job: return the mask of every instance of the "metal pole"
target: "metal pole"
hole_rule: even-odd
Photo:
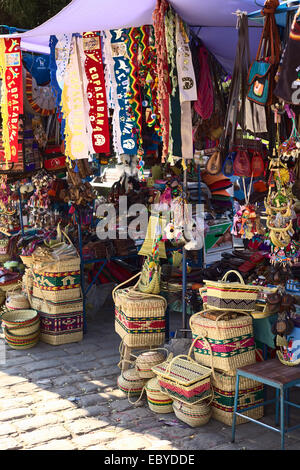
[[[24,230],[23,217],[22,202],[20,188],[18,188],[19,202],[19,215],[21,230],[22,236],[24,236]]]
[[[186,251],[184,247],[183,249],[182,266],[182,329],[185,330],[186,328],[186,297],[187,277],[187,264]],[[183,190],[186,194],[187,188],[187,171],[188,170],[184,169],[183,176]]]

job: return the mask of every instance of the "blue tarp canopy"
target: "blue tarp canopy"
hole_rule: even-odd
[[[36,28],[21,34],[22,42],[22,49],[42,53],[49,53],[49,39],[50,35],[65,33],[81,33],[86,31],[115,29],[141,26],[147,24],[152,24],[152,14],[156,5],[156,0],[74,0],[52,18]],[[237,40],[236,22],[237,18],[234,13],[239,10],[251,13],[258,9],[258,4],[253,0],[170,0],[170,3],[183,20],[193,27],[206,46],[216,57],[228,72],[232,72]],[[249,36],[251,51],[253,58],[256,52],[261,32],[261,23],[258,24],[256,17],[248,21],[250,26]]]

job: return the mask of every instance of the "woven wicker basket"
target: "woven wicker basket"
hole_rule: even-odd
[[[23,263],[26,267],[30,268],[33,266],[34,260],[33,262],[33,257],[30,255],[20,255],[20,257]]]
[[[138,292],[135,288],[120,289],[120,287],[138,276],[139,274],[121,284],[114,289],[112,294],[115,305],[115,330],[120,336],[128,347],[158,346],[164,343],[165,337],[165,314],[167,303],[163,297],[156,295]]]
[[[14,335],[18,336],[22,336],[29,335],[35,333],[39,330],[40,326],[40,321],[38,313],[35,310],[27,309],[25,310],[7,311],[3,313],[2,318],[2,322],[9,331]]]
[[[232,425],[234,405],[236,375],[230,375],[221,372],[215,371],[212,376],[211,381],[214,392],[213,400],[211,404],[212,410],[212,417],[217,420],[230,426]],[[237,411],[243,413],[243,409],[253,405],[257,405],[264,401],[264,393],[262,384],[253,380],[244,377],[240,377],[239,382],[239,389],[238,406]],[[264,407],[261,406],[245,412],[245,415],[255,419],[259,419],[263,417],[264,413]],[[236,424],[241,424],[247,422],[247,419],[240,416],[236,416]]]
[[[221,309],[251,311],[255,310],[255,306],[258,294],[260,290],[260,286],[246,285],[242,277],[238,271],[228,271],[222,279],[221,281],[204,280],[207,297],[207,306],[217,309]],[[235,282],[229,283],[225,281],[230,273],[233,273],[237,275],[241,283]]]
[[[67,344],[81,341],[83,337],[83,315],[82,310],[78,312],[75,312],[50,315],[43,312],[39,312],[40,317],[41,341],[56,346],[56,345]]]
[[[177,400],[174,400],[173,405],[173,409],[175,414],[177,418],[192,427],[199,427],[204,425],[208,423],[212,415],[212,410],[210,405],[205,401],[198,404],[193,405],[187,404]]]
[[[0,289],[4,292],[7,292],[19,288],[19,282],[20,282],[22,278],[20,275],[19,277],[15,279],[12,281],[0,285]]]
[[[141,379],[135,369],[130,369],[123,371],[117,380],[118,388],[128,395],[128,397],[135,396],[141,396],[145,385],[145,380]]]
[[[30,303],[28,299],[25,294],[20,291],[17,291],[13,292],[8,292],[7,295],[5,303],[5,307],[10,310],[19,310],[30,309]]]
[[[72,299],[59,302],[48,300],[46,301],[43,299],[31,296],[29,300],[32,308],[38,311],[48,314],[53,314],[51,315],[66,313],[78,312],[83,311],[83,303],[81,298],[76,299]]]
[[[7,343],[11,348],[16,349],[28,349],[33,347],[38,343],[40,334],[40,331],[38,330],[35,332],[27,335],[19,336],[16,335],[12,333],[5,326],[4,328],[4,333],[5,339]]]
[[[165,355],[162,351],[156,350],[150,350],[145,352],[144,352],[138,356],[135,362],[135,367],[138,374],[142,379],[150,379],[155,377],[155,373],[154,373],[151,368],[165,361]]]
[[[211,389],[210,380],[212,369],[201,365],[191,358],[191,355],[195,341],[193,341],[189,351],[188,355],[179,355],[172,358],[170,355],[165,362],[152,368],[153,372],[157,375],[159,384],[162,392],[168,394],[171,398],[176,399],[189,404],[193,404],[198,403],[211,396]]]
[[[46,301],[51,300],[55,302],[61,302],[69,300],[76,299],[80,298],[81,294],[81,290],[80,285],[69,286],[65,288],[60,289],[52,288],[43,288],[37,284],[33,280],[33,284],[32,295],[35,297],[41,298]]]
[[[235,373],[236,368],[251,364],[256,362],[255,351],[255,345],[253,329],[253,320],[250,314],[243,312],[237,312],[237,318],[226,320],[226,316],[229,312],[221,312],[216,321],[202,316],[207,312],[213,312],[209,310],[207,311],[199,312],[191,316],[190,321],[190,327],[194,338],[200,337],[195,342],[194,354],[196,361],[201,364],[225,371],[228,373]]]
[[[278,335],[276,337],[276,346],[277,348],[276,353],[279,360],[282,364],[292,367],[294,366],[298,366],[300,363],[300,359],[298,359],[294,361],[289,360],[287,354],[285,354],[287,346],[287,340],[285,336],[282,337]]]
[[[41,272],[54,273],[58,273],[71,272],[80,270],[80,257],[63,258],[63,257],[59,260],[54,260],[43,262],[36,261],[33,255],[33,267],[35,272]]]
[[[168,413],[172,413],[173,409],[172,405],[173,401],[168,395],[162,392],[156,376],[147,382],[145,387],[146,391],[148,405],[151,410],[156,413],[161,413],[163,414]]]
[[[53,288],[55,287],[60,288],[68,286],[72,286],[80,284],[80,270],[74,271],[67,271],[58,273],[46,272],[40,272],[33,270],[35,280],[38,285],[42,287],[46,287]]]

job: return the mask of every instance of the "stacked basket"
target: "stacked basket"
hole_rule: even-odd
[[[194,340],[194,351],[196,362],[214,368],[211,381],[214,394],[212,402],[212,417],[226,424],[231,425],[233,417],[233,408],[235,392],[236,374],[236,369],[243,366],[252,364],[256,362],[254,334],[253,329],[253,319],[250,312],[255,309],[259,287],[245,285],[243,281],[239,283],[226,283],[227,275],[219,283],[214,281],[206,281],[206,289],[201,292],[207,304],[208,309],[193,315],[190,319],[190,326]],[[237,411],[241,411],[250,405],[258,405],[263,402],[263,385],[248,379],[242,379],[239,384],[238,407]],[[259,406],[245,414],[251,418],[258,419],[263,416],[263,406]],[[246,422],[246,419],[238,417],[237,424]],[[226,304],[226,310],[221,308]],[[240,273],[236,273],[240,279]]]
[[[135,348],[153,346],[159,346],[164,343],[165,337],[165,326],[166,320],[165,315],[167,303],[164,297],[158,295],[143,293],[133,288],[120,288],[125,284],[132,280],[137,276],[134,277],[119,285],[114,289],[112,294],[115,305],[115,330],[119,335],[126,346],[130,348]]]
[[[14,349],[27,349],[33,347],[39,341],[40,331],[40,321],[38,313],[35,310],[27,309],[25,310],[6,310],[2,315],[2,323],[4,327],[4,334],[7,344]]]
[[[52,345],[58,345],[81,341],[83,334],[83,307],[80,283],[80,258],[77,256],[65,256],[63,254],[53,260],[44,262],[40,260],[33,262],[31,269],[27,269],[25,275],[24,283],[32,308],[36,309],[39,313],[41,322],[41,340]]]

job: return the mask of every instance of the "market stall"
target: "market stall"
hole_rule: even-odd
[[[260,13],[263,22],[243,9],[253,10],[252,2],[227,1],[219,16],[211,13],[218,2],[211,2],[211,10],[195,1],[163,0],[140,2],[130,11],[122,1],[116,21],[109,4],[95,10],[95,1],[75,0],[51,20],[27,33],[0,36],[1,109],[2,127],[0,156],[1,176],[0,205],[2,317],[6,341],[14,349],[26,349],[42,341],[55,345],[80,341],[108,297],[113,297],[115,330],[120,337],[119,388],[139,401],[146,390],[149,406],[155,412],[175,412],[176,416],[194,427],[206,424],[211,416],[227,424],[232,424],[236,369],[276,356],[286,367],[299,365],[299,153],[300,143],[299,110],[299,68],[295,58],[298,52],[299,12],[292,6],[282,7],[277,0],[267,0]],[[263,418],[263,386],[250,379],[240,381],[239,410],[251,402],[255,407],[248,416],[258,419]],[[188,342],[187,354],[177,354],[164,348],[180,335]],[[211,30],[224,33],[224,41],[212,41]],[[109,183],[109,168],[115,167],[117,178]],[[228,45],[234,34],[234,47]]]

